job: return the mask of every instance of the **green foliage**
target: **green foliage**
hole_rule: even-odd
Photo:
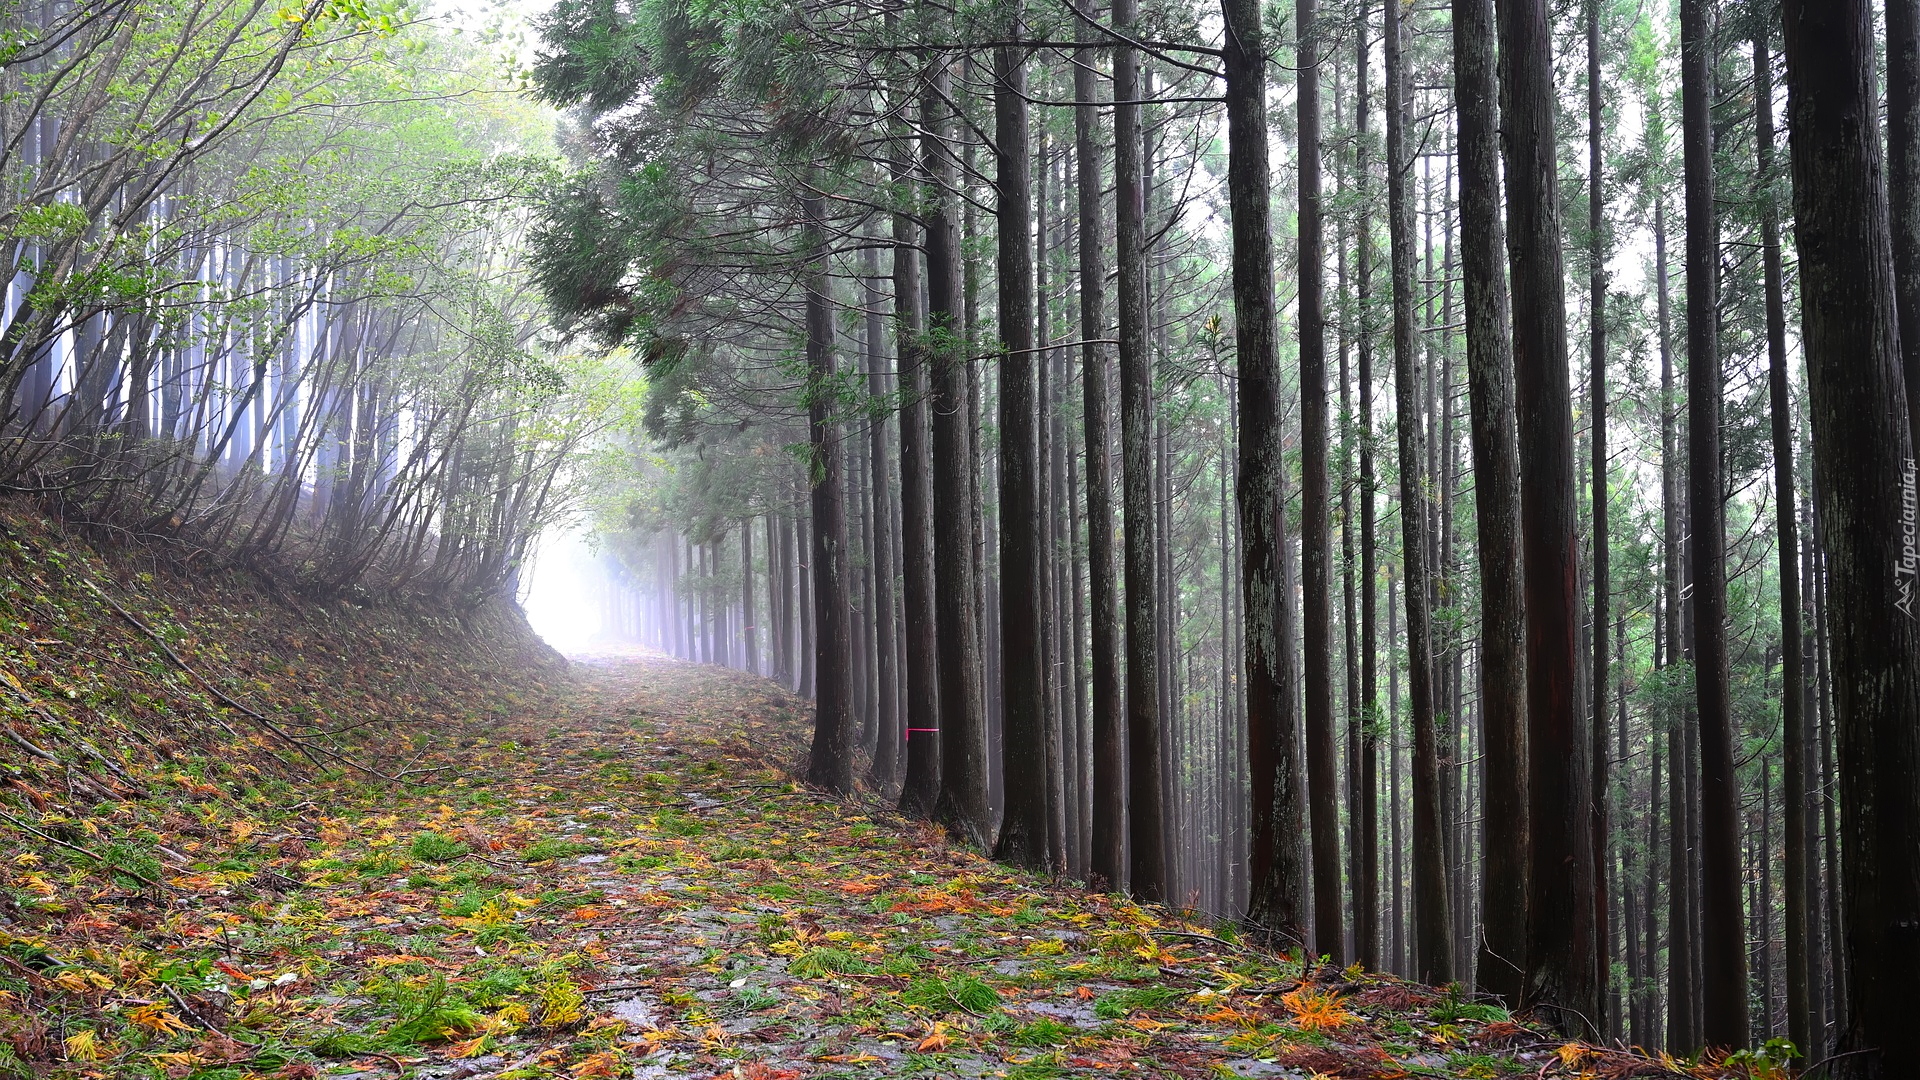
[[[1494,1004],[1465,1000],[1457,994],[1450,993],[1431,1011],[1430,1016],[1436,1023],[1449,1024],[1464,1020],[1480,1023],[1491,1023],[1511,1020],[1511,1015],[1506,1009]]]
[[[779,999],[777,995],[767,989],[750,985],[746,985],[732,989],[732,996],[736,1005],[743,1011],[752,1012],[766,1009],[778,1003]]]
[[[466,843],[454,840],[436,833],[420,833],[415,836],[410,845],[409,851],[415,858],[434,863],[446,863],[460,858],[469,853],[470,847]]]
[[[564,838],[548,838],[529,845],[519,854],[522,860],[529,863],[538,863],[558,859],[574,857],[594,850],[592,846]]]
[[[501,895],[504,890],[488,887],[468,888],[457,898],[443,905],[443,909],[449,917],[460,918],[472,917]]]
[[[819,947],[808,950],[797,957],[788,966],[788,971],[798,978],[815,978],[836,974],[869,971],[869,965],[844,948]]]
[[[939,1013],[962,1011],[975,1014],[984,1014],[998,1010],[1001,996],[992,987],[974,975],[961,973],[946,979],[930,976],[913,979],[902,996],[902,1004]]]
[[[1738,1068],[1754,1080],[1783,1080],[1790,1075],[1792,1061],[1802,1055],[1790,1038],[1775,1037],[1767,1040],[1758,1048],[1740,1050],[1728,1055],[1725,1064],[1730,1067]]]
[[[657,815],[653,820],[654,827],[671,836],[683,838],[699,837],[705,833],[706,828],[700,821],[692,816],[669,811]]]
[[[1186,992],[1168,987],[1142,987],[1114,991],[1100,996],[1095,1003],[1095,1014],[1104,1019],[1121,1019],[1134,1010],[1148,1010],[1162,1008],[1187,996]]]
[[[1032,1047],[1064,1045],[1080,1035],[1080,1030],[1050,1017],[1043,1017],[1022,1026],[1007,1037],[1012,1045]]]
[[[382,1040],[390,1045],[401,1047],[433,1043],[473,1030],[483,1019],[466,1001],[463,995],[453,990],[443,976],[436,974],[430,977],[418,977],[390,984],[383,995],[396,1012],[396,1021],[382,1034]]]
[[[355,862],[352,867],[361,877],[375,877],[392,875],[403,869],[404,865],[398,856],[390,851],[382,850],[371,853]]]
[[[63,202],[21,207],[16,210],[10,234],[17,238],[54,243],[79,238],[90,225],[83,207]]]

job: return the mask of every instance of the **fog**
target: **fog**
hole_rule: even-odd
[[[520,581],[520,602],[533,629],[550,645],[564,655],[574,656],[607,651],[609,646],[603,601],[610,584],[600,557],[587,541],[585,522],[555,524],[541,534],[533,549]]]

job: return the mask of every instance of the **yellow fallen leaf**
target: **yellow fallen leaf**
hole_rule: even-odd
[[[163,1036],[191,1030],[191,1026],[172,1013],[164,1005],[150,1004],[135,1008],[127,1014],[127,1019],[135,1025],[147,1029]]]
[[[621,1058],[617,1051],[608,1050],[595,1053],[572,1067],[571,1074],[578,1078],[609,1078],[615,1075],[621,1064]]]
[[[82,1028],[76,1031],[63,1041],[65,1056],[68,1061],[92,1063],[100,1061],[105,1055],[103,1046],[96,1032],[91,1029]]]

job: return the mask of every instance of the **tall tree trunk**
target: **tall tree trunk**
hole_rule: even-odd
[[[800,694],[811,699],[816,696],[816,636],[819,625],[815,611],[818,596],[813,584],[814,562],[807,537],[811,536],[812,517],[810,512],[802,527],[796,527],[795,548],[798,570],[796,581],[799,602],[798,620],[800,629],[799,649],[802,665],[799,674]]]
[[[1236,496],[1241,537],[1243,612],[1251,799],[1251,888],[1248,921],[1280,941],[1305,944],[1306,890],[1302,829],[1305,817],[1300,790],[1291,643],[1282,633],[1284,535],[1280,533],[1280,473],[1283,468],[1280,402],[1280,374],[1275,338],[1266,109],[1266,55],[1259,0],[1223,0],[1232,250],[1232,275],[1237,353],[1239,468]]]
[[[1511,275],[1518,442],[1528,449],[1521,462],[1524,591],[1527,640],[1530,866],[1562,868],[1529,876],[1528,998],[1566,1031],[1584,1031],[1599,1014],[1600,980],[1594,888],[1596,856],[1592,844],[1589,716],[1580,681],[1579,549],[1575,520],[1572,425],[1565,311],[1550,28],[1545,0],[1498,0],[1503,145],[1508,197],[1507,242]]]
[[[1646,862],[1642,913],[1643,965],[1645,998],[1641,1012],[1646,1029],[1635,1034],[1636,1042],[1651,1049],[1662,1049],[1666,1046],[1658,1006],[1659,999],[1657,977],[1658,935],[1657,897],[1660,860],[1660,821],[1662,769],[1662,754],[1657,732],[1650,732],[1648,743],[1650,762],[1649,798],[1647,803]]]
[[[1404,858],[1400,740],[1400,668],[1390,660],[1387,715],[1389,845],[1390,867],[1388,883],[1391,898],[1390,951],[1390,968],[1396,973],[1404,975],[1409,970],[1406,925],[1406,891],[1404,887]],[[1387,652],[1390,659],[1399,636],[1397,598],[1394,583],[1393,564],[1386,565],[1384,586],[1387,594]]]
[[[1911,443],[1920,447],[1920,0],[1885,0],[1887,91],[1887,124],[1888,176],[1890,191],[1889,217],[1895,273],[1895,294]]]
[[[1812,589],[1815,599],[1816,700],[1819,725],[1817,775],[1822,778],[1821,816],[1821,844],[1824,855],[1823,885],[1827,939],[1836,945],[1828,951],[1826,968],[1827,1008],[1833,1044],[1843,1041],[1850,1014],[1847,956],[1848,939],[1843,894],[1845,867],[1840,848],[1839,781],[1834,772],[1836,709],[1834,661],[1830,589],[1830,560],[1824,539],[1821,475],[1816,465],[1809,487],[1811,527],[1808,531],[1813,558]]]
[[[1889,1078],[1911,1072],[1903,1048],[1920,999],[1913,972],[1920,969],[1920,744],[1913,721],[1920,713],[1920,639],[1911,615],[1915,494],[1894,278],[1873,85],[1874,55],[1871,12],[1864,0],[1785,1],[1784,8],[1796,238],[1823,544],[1828,560],[1832,665],[1843,826],[1843,927],[1848,1004],[1836,1074]]]
[[[1128,747],[1127,819],[1131,852],[1128,888],[1141,899],[1166,900],[1167,877],[1164,824],[1155,597],[1151,460],[1152,387],[1145,288],[1144,186],[1142,174],[1138,60],[1135,48],[1124,44],[1114,49],[1115,161],[1124,554],[1126,679],[1125,705]],[[1112,21],[1119,32],[1131,35],[1138,16],[1137,0],[1115,0]]]
[[[1060,692],[1071,681],[1065,678],[1065,645],[1061,610],[1066,594],[1060,574],[1064,518],[1062,502],[1065,492],[1064,467],[1058,455],[1062,436],[1055,348],[1051,348],[1053,309],[1049,278],[1051,264],[1049,223],[1058,221],[1048,183],[1053,169],[1050,138],[1041,134],[1038,169],[1033,176],[1036,207],[1034,282],[1037,299],[1035,373],[1038,390],[1035,522],[1042,538],[1036,552],[1036,576],[1040,584],[1043,649],[1041,673],[1043,731],[1046,761],[1047,849],[1050,869],[1056,874],[1066,873],[1069,805],[1067,746],[1071,713]]]
[[[901,534],[904,636],[904,707],[902,739],[906,762],[899,808],[912,817],[931,818],[940,788],[940,719],[932,520],[929,492],[931,477],[927,407],[927,345],[921,308],[920,231],[910,214],[893,214],[895,324],[900,368]],[[895,175],[904,181],[909,172],[904,149],[896,151]]]
[[[1712,1047],[1738,1049],[1749,1042],[1745,922],[1742,902],[1737,778],[1730,702],[1726,633],[1727,606],[1720,425],[1722,379],[1717,334],[1718,231],[1714,199],[1710,64],[1712,47],[1707,0],[1683,0],[1681,7],[1683,145],[1685,158],[1688,363],[1688,474],[1694,640],[1694,669],[1701,758],[1702,871],[1701,888],[1703,1040]]]
[[[1413,207],[1405,184],[1410,165],[1406,134],[1411,97],[1404,61],[1405,30],[1400,0],[1387,0],[1385,20],[1388,204],[1393,290],[1394,358],[1404,577],[1408,643],[1408,678],[1413,736],[1412,809],[1413,877],[1417,979],[1439,985],[1453,980],[1453,948],[1440,799],[1429,584],[1428,497],[1414,368],[1418,332],[1414,317]]]
[[[1807,851],[1804,679],[1791,394],[1787,355],[1782,257],[1777,208],[1773,200],[1774,152],[1773,81],[1767,19],[1755,20],[1753,46],[1757,167],[1763,253],[1769,376],[1768,382],[1774,476],[1776,540],[1779,572],[1782,673],[1784,856],[1783,880],[1786,1009],[1789,1039],[1805,1054],[1812,1053],[1808,984],[1806,859]]]
[[[1024,49],[1018,45],[995,49],[994,106],[997,153],[997,266],[999,333],[1002,349],[999,364],[999,537],[1004,807],[994,858],[1028,868],[1041,868],[1047,863],[1048,791],[1041,625],[1043,589],[1039,574],[1040,538],[1036,412],[1031,176]],[[1019,38],[1023,23],[1017,9],[1009,16],[1008,38]]]
[[[1460,165],[1460,215],[1466,339],[1481,596],[1480,714],[1483,752],[1483,817],[1486,823],[1477,972],[1479,985],[1516,1006],[1523,1000],[1528,866],[1525,628],[1522,588],[1519,469],[1503,226],[1500,214],[1497,93],[1493,0],[1454,0],[1452,25]]]
[[[1760,780],[1762,803],[1761,820],[1757,837],[1750,836],[1748,841],[1749,865],[1747,876],[1750,886],[1748,909],[1756,924],[1755,932],[1748,936],[1758,941],[1760,975],[1760,1014],[1757,1027],[1762,1040],[1773,1037],[1775,1031],[1772,898],[1773,861],[1771,857],[1772,809],[1772,792],[1771,771],[1763,761]]]
[[[1638,864],[1640,854],[1634,842],[1633,815],[1628,808],[1634,805],[1631,771],[1622,777],[1621,790],[1624,797],[1617,831],[1621,838],[1616,895],[1621,899],[1622,914],[1621,923],[1626,969],[1625,1010],[1621,1018],[1619,1035],[1641,1045],[1649,1045],[1645,1012],[1642,1007],[1647,970],[1642,961],[1642,944]],[[1615,754],[1622,763],[1632,762],[1627,697],[1629,687],[1626,646],[1626,621],[1624,613],[1615,613],[1614,666],[1616,681]]]
[[[842,445],[831,405],[834,396],[826,390],[835,380],[834,328],[827,265],[829,254],[824,223],[824,198],[811,191],[802,197],[805,239],[809,257],[806,281],[806,348],[810,386],[807,394],[810,442],[809,485],[811,491],[813,575],[816,627],[815,640],[816,720],[807,782],[837,795],[853,791],[853,720],[850,708],[849,636]]]
[[[1822,853],[1823,828],[1832,808],[1826,793],[1831,778],[1826,765],[1826,708],[1822,622],[1821,583],[1816,570],[1819,545],[1814,484],[1810,482],[1798,525],[1801,539],[1801,595],[1805,610],[1803,616],[1802,669],[1805,686],[1802,715],[1806,738],[1803,754],[1809,787],[1805,837],[1810,1031],[1809,1055],[1818,1049],[1823,1054],[1830,1045],[1832,1005],[1831,959],[1840,945],[1831,931],[1834,897],[1824,887],[1827,881]],[[1806,432],[1806,426],[1796,426],[1796,432]]]
[[[695,636],[696,648],[696,659],[704,663],[712,663],[714,655],[710,606],[711,596],[708,568],[708,546],[704,543],[690,546],[689,561],[697,570],[697,615],[698,623]]]
[[[1607,237],[1606,233],[1600,49],[1600,0],[1585,0],[1589,174],[1589,399],[1593,600],[1590,637],[1592,649],[1591,783],[1596,950],[1603,987],[1612,988],[1612,949],[1610,945],[1608,767],[1609,762],[1608,715],[1609,653],[1607,635],[1610,606],[1606,356]],[[1602,1024],[1608,1033],[1617,1037],[1618,1014]]]
[[[770,547],[777,548],[780,567],[780,587],[776,625],[778,637],[776,673],[781,683],[794,690],[795,672],[793,661],[794,617],[795,602],[794,595],[792,545],[792,518],[783,512],[779,517],[777,538],[770,538]],[[678,623],[675,619],[675,634],[676,640]]]
[[[933,191],[925,218],[928,311],[926,360],[932,371],[931,385],[935,598],[938,648],[940,792],[934,813],[954,834],[984,849],[990,846],[991,821],[987,796],[987,752],[974,546],[974,505],[967,349],[963,334],[961,241],[956,216],[960,180],[950,145],[956,122],[950,102],[951,74],[944,62],[938,62],[923,96],[923,161]]]
[[[874,668],[874,639],[871,631],[874,615],[873,595],[872,494],[861,428],[871,424],[871,416],[856,416],[845,445],[843,471],[849,490],[850,513],[856,518],[849,523],[850,592],[857,588],[857,595],[849,595],[849,636],[853,646],[852,665],[852,701],[860,753],[870,755],[876,740]],[[863,383],[862,372],[872,354],[871,342],[858,342],[851,358],[853,385],[857,387]]]
[[[1690,905],[1686,786],[1684,776],[1689,759],[1684,750],[1684,715],[1675,707],[1667,715],[1670,776],[1669,850],[1669,1021],[1666,1043],[1669,1049],[1688,1054],[1697,1048],[1693,1019],[1696,997],[1693,976],[1693,915]],[[1654,233],[1656,289],[1656,322],[1661,360],[1662,513],[1665,622],[1667,637],[1665,664],[1671,666],[1682,653],[1680,496],[1670,323],[1670,299],[1664,201],[1656,195]]]
[[[1077,51],[1074,72],[1077,185],[1083,421],[1085,429],[1092,695],[1093,787],[1090,873],[1109,889],[1123,882],[1126,820],[1125,732],[1122,722],[1119,650],[1119,601],[1114,561],[1110,361],[1109,349],[1098,342],[1105,330],[1105,278],[1099,126],[1094,50]]]
[[[1360,679],[1364,725],[1359,772],[1361,821],[1358,832],[1362,849],[1357,858],[1359,872],[1355,885],[1356,960],[1372,971],[1382,967],[1380,901],[1378,734],[1382,720],[1378,695],[1377,636],[1378,560],[1376,542],[1377,479],[1375,469],[1373,415],[1373,360],[1376,337],[1372,317],[1373,217],[1373,175],[1371,163],[1369,58],[1371,46],[1369,10],[1374,6],[1363,3],[1356,6],[1355,178],[1360,190],[1356,229],[1356,302],[1359,320],[1357,356],[1360,494]]]
[[[1329,431],[1326,378],[1323,220],[1320,131],[1320,37],[1313,0],[1298,0],[1296,53],[1299,148],[1299,332],[1302,432],[1303,568],[1306,755],[1314,897],[1314,951],[1344,964],[1345,947],[1332,686],[1330,495],[1328,472]]]
[[[893,471],[890,463],[886,417],[893,411],[885,405],[893,391],[885,369],[884,330],[885,294],[881,287],[878,243],[867,252],[867,290],[866,294],[868,349],[867,393],[876,405],[869,413],[868,465],[871,494],[873,547],[870,553],[874,634],[876,740],[870,775],[874,786],[883,792],[891,788],[898,774],[902,738],[898,686],[898,634],[895,621],[895,552],[892,505]]]
[[[758,644],[755,636],[756,627],[753,584],[752,519],[747,517],[741,521],[739,530],[741,553],[742,591],[741,595],[744,654],[744,670],[754,674],[759,674]]]
[[[1337,342],[1338,420],[1339,463],[1337,473],[1340,531],[1341,638],[1343,689],[1341,708],[1345,720],[1346,870],[1353,922],[1349,954],[1358,956],[1360,935],[1360,895],[1363,810],[1360,765],[1365,722],[1361,707],[1356,580],[1356,528],[1353,496],[1356,476],[1350,347],[1353,338],[1352,293],[1347,225],[1342,215],[1335,214]],[[1336,154],[1337,201],[1345,201],[1357,182],[1345,168],[1350,162]],[[1340,103],[1344,100],[1343,68],[1336,58],[1332,65],[1335,126],[1339,130]],[[1222,628],[1228,624],[1223,611]]]

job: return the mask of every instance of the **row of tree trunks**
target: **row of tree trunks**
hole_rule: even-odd
[[[1078,865],[1145,898],[1194,887],[1209,871],[1186,855],[1170,861],[1167,828],[1182,836],[1229,821],[1225,810],[1169,785],[1173,760],[1226,751],[1228,728],[1245,693],[1251,813],[1249,920],[1344,959],[1343,884],[1355,890],[1353,952],[1379,954],[1374,737],[1352,717],[1372,715],[1377,647],[1372,622],[1375,512],[1370,448],[1360,443],[1359,577],[1342,617],[1352,864],[1340,859],[1318,58],[1324,48],[1312,0],[1301,0],[1297,101],[1300,147],[1304,647],[1297,655],[1287,605],[1258,11],[1224,4],[1239,373],[1234,385],[1239,611],[1223,592],[1221,659],[1245,662],[1245,683],[1210,704],[1218,731],[1201,731],[1187,705],[1191,666],[1168,646],[1181,609],[1167,541],[1173,528],[1171,435],[1155,431],[1142,96],[1134,50],[1117,47],[1116,184],[1126,693],[1113,550],[1098,127],[1091,62],[1075,75],[1081,393],[1089,539],[1077,538],[1078,459],[1057,406],[1071,384],[1057,369],[1047,312],[1033,310],[1035,217],[1042,256],[1063,241],[1044,146],[1037,170],[1024,157],[1028,128],[1020,51],[1001,49],[995,81],[1001,242],[997,381],[989,394],[969,382],[963,344],[936,328],[968,322],[951,199],[928,217],[927,333],[919,319],[915,260],[895,258],[902,406],[900,544],[891,543],[888,443],[879,424],[855,465],[872,483],[857,495],[871,581],[860,592],[889,614],[863,626],[871,658],[846,696],[864,694],[882,734],[908,735],[902,801],[1022,865],[1068,869]],[[1739,1046],[1754,1032],[1744,936],[1774,923],[1768,843],[1777,832],[1785,852],[1783,1013],[1798,1042],[1822,1024],[1810,954],[1819,866],[1810,866],[1808,659],[1823,662],[1821,633],[1803,645],[1799,583],[1831,580],[1836,609],[1859,611],[1861,591],[1832,539],[1863,511],[1847,504],[1816,449],[1828,557],[1800,565],[1787,372],[1779,220],[1763,210],[1786,715],[1776,826],[1772,772],[1760,772],[1760,820],[1742,825],[1728,677],[1718,343],[1713,319],[1688,319],[1687,417],[1662,416],[1666,534],[1654,653],[1662,664],[1691,661],[1695,700],[1654,745],[1645,821],[1622,814],[1619,829],[1645,827],[1645,847],[1613,846],[1608,763],[1630,755],[1624,627],[1608,564],[1607,319],[1599,5],[1588,5],[1590,484],[1594,591],[1588,639],[1576,510],[1548,25],[1542,4],[1454,4],[1460,231],[1483,625],[1471,674],[1478,679],[1482,815],[1502,823],[1487,829],[1478,981],[1546,1009],[1571,1031],[1639,1030],[1653,1026],[1640,984],[1657,977],[1652,955],[1664,842],[1671,909],[1667,1045]],[[1411,834],[1412,972],[1437,981],[1462,973],[1470,786],[1461,742],[1465,654],[1435,634],[1439,579],[1455,557],[1449,357],[1430,349],[1420,375],[1404,10],[1387,6],[1388,208],[1413,797]],[[1715,311],[1718,246],[1706,110],[1708,52],[1704,3],[1683,4],[1683,148],[1686,156],[1687,311]],[[1900,907],[1899,883],[1855,896],[1863,804],[1872,821],[1906,812],[1908,796],[1853,784],[1842,804],[1847,887],[1824,894],[1851,913],[1867,902]],[[1852,674],[1865,646],[1833,623],[1833,717],[1842,764],[1880,729],[1862,726]],[[966,548],[978,459],[999,487],[989,560]],[[831,468],[816,476],[811,565],[815,577],[832,573]],[[1654,206],[1663,386],[1671,400],[1664,204]],[[887,720],[888,684],[903,680],[909,711],[917,668],[958,722],[929,704]],[[1891,330],[1898,347],[1898,231],[1882,207]],[[999,409],[999,443],[977,450],[969,410],[990,399]],[[997,753],[1008,785],[997,824],[988,800],[986,760]],[[1754,36],[1756,102],[1772,98],[1764,26]],[[1857,948],[1850,946],[1836,1003],[1863,1000]],[[878,333],[867,333],[870,393],[888,395]],[[954,172],[952,152],[934,134],[923,141],[923,169]],[[1359,336],[1362,423],[1370,421],[1372,375],[1365,327]],[[1769,1026],[1775,969],[1771,951],[1756,953]],[[930,133],[955,123],[947,100],[926,97]],[[1500,131],[1509,196],[1503,231],[1494,132]],[[1772,155],[1771,113],[1756,119],[1762,174]],[[1296,728],[1293,663],[1304,655],[1304,725]],[[896,549],[905,630],[889,629]],[[1357,293],[1368,291],[1370,244],[1357,243]],[[912,734],[924,724],[929,745],[916,787]],[[892,241],[900,254],[923,241],[903,218]],[[1089,558],[1089,601],[1082,612],[1076,562]],[[825,686],[826,610],[813,641]],[[996,699],[1001,739],[990,743],[987,699]],[[751,622],[751,552],[740,616]],[[1605,972],[1618,957],[1629,983],[1615,987]],[[1881,935],[1897,951],[1899,920],[1884,921]],[[1527,866],[1571,866],[1571,873],[1528,874]]]
[[[1782,3],[1789,98],[1789,142],[1821,546],[1826,553],[1831,670],[1844,841],[1841,849],[1846,1007],[1835,1073],[1863,1077],[1894,1077],[1909,1072],[1900,1056],[1920,993],[1910,974],[1920,965],[1920,784],[1920,746],[1912,720],[1920,714],[1920,640],[1905,597],[1912,597],[1911,541],[1915,500],[1910,392],[1903,372],[1893,233],[1882,175],[1871,9],[1864,0]],[[1893,216],[1908,218],[1917,212],[1908,204]]]

